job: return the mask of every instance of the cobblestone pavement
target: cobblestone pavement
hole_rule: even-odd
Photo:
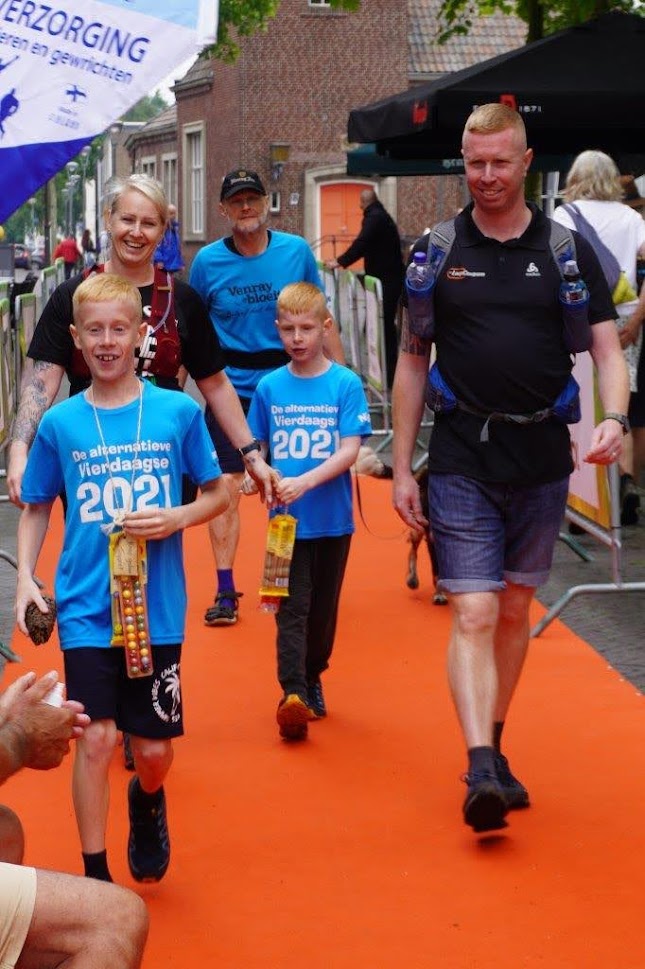
[[[595,648],[610,664],[641,691],[645,693],[645,638],[644,633],[645,591],[619,591],[605,594],[593,593],[573,597],[558,617],[577,634]],[[590,562],[583,561],[562,541],[557,543],[550,581],[539,591],[538,600],[546,606],[551,606],[569,589],[582,584],[612,583],[613,579],[611,551],[586,534],[575,539],[594,559]],[[622,548],[620,556],[621,574],[623,583],[645,583],[645,493],[641,492],[641,523],[622,529]],[[534,642],[539,649],[539,637]],[[541,635],[548,635],[548,627]]]

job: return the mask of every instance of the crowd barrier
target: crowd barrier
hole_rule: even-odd
[[[392,438],[391,398],[387,383],[387,369],[382,285],[380,279],[364,274],[358,275],[349,270],[329,270],[320,262],[319,267],[329,308],[338,323],[347,365],[361,377],[369,404],[374,436],[380,439],[374,450],[379,451],[390,445]]]
[[[558,599],[531,631],[532,636],[537,637],[563,610],[575,598],[586,595],[645,591],[645,581],[627,582],[623,581],[620,485],[620,471],[616,463],[608,467],[585,463],[584,456],[589,447],[594,427],[602,419],[603,411],[599,396],[592,360],[589,352],[577,355],[573,373],[580,386],[582,421],[570,427],[574,468],[569,484],[566,518],[581,527],[599,542],[609,548],[611,581],[606,583],[589,583],[573,586]],[[589,559],[588,553],[569,535],[561,532],[560,538],[582,559]]]
[[[27,350],[38,318],[43,307],[58,284],[64,280],[64,261],[58,258],[54,264],[42,271],[33,292],[14,294],[19,288],[12,280],[0,279],[0,316],[1,320],[0,343],[0,454],[6,450],[18,405],[20,384]],[[4,494],[0,500],[8,500]]]
[[[582,421],[571,428],[575,470],[571,477],[566,516],[611,550],[611,582],[579,585],[571,588],[553,605],[531,632],[536,637],[577,596],[595,593],[645,591],[645,582],[624,582],[622,574],[622,545],[620,519],[620,484],[617,464],[608,468],[585,464],[583,457],[590,441],[593,428],[602,415],[590,354],[586,353],[577,356],[574,372],[581,389]],[[347,365],[362,378],[373,421],[374,436],[381,439],[374,450],[379,450],[390,444],[392,437],[391,400],[387,382],[382,288],[379,280],[369,276],[360,276],[348,270],[330,271],[320,262],[319,267],[330,312],[338,322]],[[20,385],[27,349],[42,308],[64,277],[64,263],[61,259],[41,272],[35,292],[18,294],[12,302],[12,282],[0,278],[0,455],[6,451],[18,403]],[[560,537],[582,558],[590,558],[585,550],[569,535],[561,533]],[[431,427],[430,417],[422,426]],[[0,548],[0,558],[8,557]]]

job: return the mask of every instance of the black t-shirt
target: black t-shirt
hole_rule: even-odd
[[[532,205],[532,220],[521,238],[501,242],[484,236],[473,222],[470,206],[455,219],[456,239],[435,287],[435,339],[440,373],[460,401],[485,413],[531,414],[552,405],[565,386],[573,365],[564,343],[562,318],[558,295],[561,278],[549,246],[549,222],[543,213]],[[480,480],[529,485],[557,480],[570,474],[573,468],[567,426],[554,418],[526,426],[491,420],[488,443],[479,442],[485,419],[459,410],[450,414],[437,414],[429,450],[429,468],[434,473],[456,473]],[[613,319],[615,308],[595,253],[582,237],[575,234],[578,265],[590,292],[589,317],[591,324]]]
[[[225,363],[221,347],[205,305],[196,291],[183,281],[174,279],[174,302],[180,345],[180,362],[197,382],[224,370]],[[71,393],[75,393],[89,385],[89,379],[79,379],[71,372],[74,347],[69,328],[73,318],[72,301],[73,294],[85,277],[80,274],[58,286],[45,306],[36,327],[28,352],[30,358],[59,365],[65,368],[71,385]],[[144,310],[144,319],[149,317],[153,288],[151,284],[140,288]],[[147,368],[150,374],[155,374],[154,357]],[[159,379],[160,386],[172,386],[172,382]]]

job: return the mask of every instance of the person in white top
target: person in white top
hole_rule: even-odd
[[[623,300],[615,290],[616,321],[630,376],[631,403],[629,415],[633,431],[626,435],[620,463],[621,479],[621,521],[624,525],[637,524],[640,501],[634,482],[635,450],[642,451],[645,443],[645,411],[640,416],[636,407],[637,378],[642,338],[642,325],[645,318],[645,286],[638,298],[636,271],[637,257],[645,257],[645,222],[639,212],[623,202],[625,193],[618,168],[610,156],[598,150],[587,150],[577,156],[567,176],[563,197],[566,204],[556,209],[553,216],[554,220],[569,228],[585,233],[578,221],[578,214],[592,226],[600,240],[614,256],[626,278],[623,282]],[[645,392],[645,385],[640,387],[640,392]],[[587,238],[593,246],[593,238]]]

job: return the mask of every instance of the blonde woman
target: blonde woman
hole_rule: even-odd
[[[645,406],[638,408],[637,379],[642,337],[642,324],[645,317],[645,286],[639,300],[637,296],[636,263],[638,256],[645,256],[645,222],[638,211],[623,202],[624,190],[616,164],[610,156],[599,150],[587,150],[577,156],[567,176],[563,197],[566,203],[554,211],[554,219],[565,226],[585,233],[580,218],[585,220],[616,259],[625,277],[622,284],[624,298],[619,301],[619,294],[615,292],[617,325],[630,377],[631,402],[629,417],[635,432],[625,435],[620,463],[621,479],[621,521],[623,525],[637,524],[640,500],[634,481],[634,447],[645,441]]]

